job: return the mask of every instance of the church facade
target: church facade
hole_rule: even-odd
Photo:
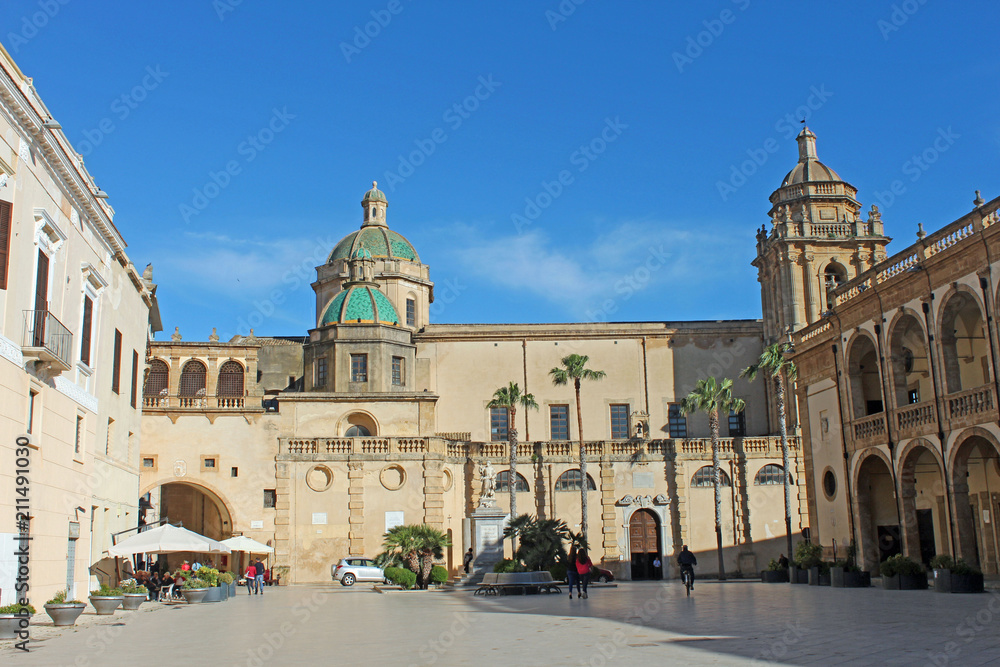
[[[587,525],[592,554],[621,578],[671,577],[672,556],[684,544],[706,554],[716,547],[708,417],[682,414],[679,403],[699,380],[710,375],[733,378],[758,358],[766,338],[760,320],[552,324],[437,324],[428,320],[435,286],[415,247],[387,224],[387,197],[374,185],[362,198],[361,228],[346,235],[317,269],[315,327],[304,336],[280,338],[237,337],[230,341],[187,342],[176,333],[173,340],[153,343],[144,393],[141,488],[153,508],[146,518],[167,517],[217,538],[243,533],[275,547],[272,564],[287,567],[289,581],[325,581],[340,557],[377,555],[387,528],[402,523],[427,523],[450,533],[453,545],[445,557],[453,572],[461,563],[461,554],[474,543],[470,520],[481,494],[480,464],[489,460],[497,472],[497,506],[507,508],[513,486],[519,512],[563,519],[574,532],[582,528],[581,486],[589,488]],[[723,537],[727,573],[753,574],[785,550],[781,454],[765,382],[736,381],[735,394],[748,403],[744,414],[722,415]],[[572,386],[555,386],[548,374],[567,354],[588,355],[589,367],[607,372],[604,380],[583,384],[581,406],[588,463],[586,477],[580,474],[575,400]],[[510,480],[506,411],[487,408],[495,390],[511,382],[533,394],[540,408],[516,412],[519,435],[517,478]],[[796,533],[808,524],[798,437],[792,435],[793,479],[799,490],[793,524]],[[714,559],[706,557],[701,572],[714,571]],[[668,567],[652,568],[658,555]]]

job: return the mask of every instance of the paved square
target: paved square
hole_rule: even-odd
[[[30,655],[17,652],[4,642],[0,662],[11,665],[128,665],[141,664],[246,665],[357,664],[400,665],[635,665],[665,662],[698,665],[752,664],[759,661],[795,665],[976,665],[1000,663],[1000,595],[959,596],[919,592],[838,589],[736,582],[700,582],[689,600],[678,583],[625,583],[618,588],[593,589],[588,600],[569,600],[567,596],[539,595],[481,599],[468,592],[448,592],[375,594],[370,587],[284,587],[268,590],[264,596],[241,595],[224,603],[171,607],[141,614],[120,612],[79,630],[46,639],[40,626]]]

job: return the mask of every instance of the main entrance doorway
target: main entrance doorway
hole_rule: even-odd
[[[631,574],[633,580],[662,579],[662,558],[660,536],[660,523],[656,514],[647,509],[640,509],[633,514],[629,523],[629,530],[631,561]],[[661,561],[660,567],[654,566],[654,562],[658,557]]]

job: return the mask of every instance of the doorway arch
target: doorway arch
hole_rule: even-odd
[[[643,508],[635,511],[629,519],[629,540],[631,559],[631,574],[632,580],[651,580],[662,579],[662,560],[663,555],[661,537],[661,527],[660,520],[656,513],[648,509]],[[654,567],[654,562],[658,557],[661,561],[660,567]]]
[[[996,527],[996,514],[1000,507],[994,490],[1000,488],[1000,448],[992,435],[983,429],[974,427],[965,432],[953,448],[950,470],[955,521],[957,557],[980,567],[985,574],[995,574],[1000,572],[1000,558],[997,547],[998,535]]]
[[[930,560],[937,554],[950,554],[949,521],[943,470],[938,453],[927,441],[920,439],[908,443],[900,454],[899,479],[903,532],[902,537],[907,555],[929,566]]]
[[[900,530],[896,504],[895,487],[889,461],[881,451],[875,450],[861,460],[858,466],[855,485],[858,510],[859,551],[864,564],[863,569],[874,572],[878,571],[878,565],[888,557],[902,552]]]

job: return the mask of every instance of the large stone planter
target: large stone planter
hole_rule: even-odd
[[[124,596],[89,596],[90,604],[95,608],[97,615],[113,615],[116,609],[122,604]]]
[[[790,583],[795,584],[809,584],[809,571],[795,566],[790,566]]]
[[[124,594],[123,597],[122,609],[128,611],[138,610],[142,603],[147,600],[147,594]]]
[[[866,572],[845,571],[840,569],[835,568],[831,570],[831,586],[845,588],[865,588],[870,586],[870,573]],[[839,586],[836,584],[838,577],[841,582]]]
[[[224,601],[228,601],[229,595],[229,584],[221,584],[217,585],[221,595],[221,599]]]
[[[937,568],[933,570],[933,591],[941,593],[952,593],[952,574],[950,569],[943,569]]]
[[[926,574],[919,574],[917,575],[897,575],[889,577],[883,576],[882,579],[883,589],[888,590],[925,590],[928,586],[928,582]]]
[[[761,572],[761,578],[763,583],[783,583],[789,581],[789,575],[787,570],[772,571],[766,570]]]
[[[50,603],[44,605],[46,612],[50,617],[55,627],[73,626],[86,607],[86,603]]]
[[[5,613],[0,615],[0,640],[9,639],[14,639],[18,637],[18,632],[22,629],[21,624],[26,623],[30,618],[30,614],[21,615]]]
[[[203,603],[210,590],[209,588],[200,588],[198,589],[182,589],[181,592],[185,599],[190,604]]]
[[[228,593],[229,597],[236,597],[237,593],[237,585],[235,581],[229,584],[228,585]]]
[[[207,593],[204,598],[203,602],[207,603],[222,602],[222,597],[221,588],[217,586],[207,587]]]
[[[982,574],[958,574],[951,572],[951,593],[984,593],[984,578]]]
[[[807,576],[808,585],[812,586],[816,586],[820,585],[820,570],[818,566],[813,567],[809,568]]]

